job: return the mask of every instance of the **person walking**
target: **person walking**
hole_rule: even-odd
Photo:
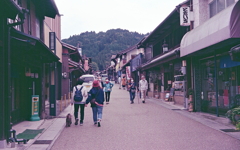
[[[132,78],[128,84],[128,87],[129,91],[131,104],[135,103],[134,102],[135,97],[136,93],[136,86],[133,79]]]
[[[107,78],[105,84],[103,84],[105,95],[106,104],[109,104],[111,91],[112,91],[113,84],[109,82],[109,81]]]
[[[121,89],[121,77],[119,75],[118,79],[119,89]]]
[[[91,102],[91,104],[93,116],[94,125],[98,125],[99,128],[101,125],[100,123],[102,119],[102,115],[104,100],[104,93],[102,87],[101,89],[99,83],[96,79],[95,81],[94,79],[92,89],[89,91],[85,106],[87,107],[88,103]]]
[[[148,83],[146,79],[145,80],[145,76],[142,76],[140,81],[139,82],[139,89],[141,93],[142,103],[145,103],[147,88],[148,90]]]
[[[124,75],[121,81],[122,85],[122,87],[125,91],[126,83],[126,79]]]
[[[88,95],[87,90],[85,86],[82,86],[82,85],[84,81],[82,79],[78,79],[77,81],[77,85],[73,87],[73,91],[72,96],[73,94],[71,101],[71,105],[75,104],[74,105],[74,113],[75,121],[75,125],[78,125],[78,120],[79,122],[78,113],[80,108],[80,125],[83,125],[84,115],[84,113],[85,103]]]

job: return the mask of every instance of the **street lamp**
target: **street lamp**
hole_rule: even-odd
[[[167,45],[165,39],[164,42],[162,46],[163,50],[163,53],[168,52],[168,43]]]

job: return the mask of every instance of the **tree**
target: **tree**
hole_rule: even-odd
[[[128,30],[118,29],[111,29],[105,32],[101,32],[97,33],[93,31],[89,32],[85,32],[78,35],[75,35],[71,36],[67,39],[63,39],[62,41],[71,45],[75,46],[79,43],[81,43],[81,46],[83,55],[88,56],[86,57],[91,57],[93,61],[97,64],[99,70],[104,70],[108,65],[109,67],[111,55],[114,55],[119,52],[136,44],[145,36],[144,34],[140,34],[136,32],[129,32]]]
[[[96,62],[92,62],[91,64],[92,70],[96,71],[100,71],[99,70],[98,66]]]

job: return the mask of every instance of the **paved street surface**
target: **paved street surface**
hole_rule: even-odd
[[[240,150],[240,141],[220,131],[216,130],[204,125],[203,124],[181,114],[176,111],[172,110],[157,104],[156,100],[148,100],[145,104],[141,103],[138,104],[137,98],[135,98],[135,103],[130,105],[129,94],[127,91],[118,89],[118,85],[116,85],[111,94],[110,104],[104,106],[103,113],[103,119],[101,123],[102,127],[97,127],[93,125],[92,114],[90,104],[85,110],[85,118],[83,126],[73,124],[70,128],[65,128],[53,145],[52,150],[81,150],[79,149],[88,150],[140,150],[186,150]],[[240,132],[236,133],[240,135]]]

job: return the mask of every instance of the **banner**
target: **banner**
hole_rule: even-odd
[[[127,66],[126,69],[126,73],[127,79],[128,81],[131,77],[130,66]]]

